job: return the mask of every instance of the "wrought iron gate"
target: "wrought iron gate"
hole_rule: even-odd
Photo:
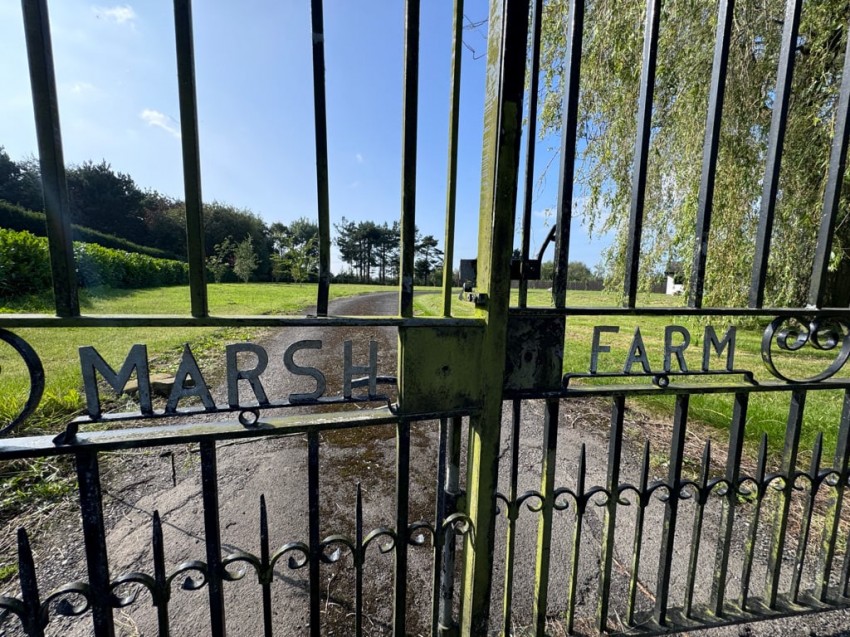
[[[10,438],[0,444],[0,461],[67,455],[76,465],[88,577],[43,596],[26,530],[18,530],[20,596],[0,598],[5,621],[16,615],[27,635],[45,635],[56,614],[90,615],[96,636],[115,635],[114,611],[149,598],[155,607],[159,634],[168,634],[172,588],[208,589],[210,634],[225,635],[225,587],[245,573],[231,570],[239,562],[258,576],[265,635],[274,634],[272,586],[277,568],[308,569],[309,634],[321,633],[321,564],[339,558],[326,552],[336,545],[350,552],[355,576],[353,632],[363,634],[363,576],[368,546],[378,541],[394,555],[391,634],[407,634],[408,549],[431,541],[433,582],[429,618],[432,634],[545,634],[548,622],[560,621],[567,630],[660,633],[850,607],[850,561],[842,506],[850,472],[850,382],[833,377],[850,356],[850,311],[821,306],[847,155],[850,64],[844,73],[808,307],[792,309],[764,307],[764,288],[802,0],[788,0],[749,304],[743,308],[702,307],[702,298],[733,0],[720,0],[690,298],[688,307],[640,307],[636,301],[661,0],[647,2],[623,307],[570,307],[566,296],[585,0],[571,0],[564,81],[563,132],[555,241],[554,307],[528,307],[528,285],[541,263],[530,255],[530,226],[542,0],[491,0],[477,279],[463,300],[476,306],[475,318],[452,318],[451,267],[444,268],[444,317],[432,319],[413,316],[413,294],[419,19],[419,0],[406,0],[403,171],[399,308],[397,317],[367,319],[329,315],[330,225],[325,107],[322,1],[312,0],[312,18],[320,247],[316,317],[211,317],[207,306],[190,0],[174,0],[191,289],[191,317],[83,316],[78,301],[46,0],[23,0],[53,276],[56,317],[0,314],[0,336],[21,354],[31,373],[31,397],[12,429],[38,406],[45,379],[36,352],[8,329],[41,327],[151,326],[394,327],[399,332],[398,402],[385,407],[327,414],[327,405],[382,402],[375,365],[357,369],[346,354],[347,391],[339,398],[258,399],[258,406],[205,404],[203,412],[238,412],[239,423],[170,425],[139,429],[85,428],[86,424],[175,415],[177,403],[155,411],[140,379],[140,413],[119,416],[101,415],[94,385],[87,385],[90,411],[57,436]],[[199,445],[205,552],[194,560],[169,568],[159,514],[152,522],[153,572],[116,575],[109,566],[99,467],[104,452],[185,444]],[[642,344],[633,346],[620,386],[580,382],[607,375],[562,369],[567,317],[588,316],[771,317],[762,341],[762,357],[777,381],[761,382],[733,365],[734,331],[721,338],[706,329],[703,370],[689,373],[671,337],[683,328],[668,327],[664,370],[647,369]],[[306,434],[309,537],[270,550],[268,512],[262,503],[259,556],[240,551],[223,556],[219,515],[217,462],[223,441],[276,438],[294,433]],[[397,445],[394,525],[364,534],[359,488],[354,536],[320,537],[319,482],[320,433],[364,426],[392,427]],[[605,398],[611,410],[605,483],[590,484],[585,447],[559,460],[575,478],[560,486],[557,462],[560,412],[589,397]],[[631,483],[624,466],[631,446],[624,427],[629,402],[644,395],[671,396],[675,405],[664,479],[652,482],[651,448],[646,444]],[[786,392],[790,401],[781,467],[772,474],[765,440],[750,476],[742,468],[749,399],[762,392]],[[410,425],[432,419],[440,422],[437,509],[432,522],[410,522]],[[710,445],[697,460],[686,451],[690,397],[725,392],[734,402],[725,461],[719,472],[712,467]],[[823,463],[819,438],[807,470],[800,470],[800,433],[806,403],[824,391],[841,391],[844,397],[834,461]],[[463,2],[455,1],[445,262],[452,264]],[[543,418],[539,489],[520,493],[520,459],[523,411],[542,404]],[[537,525],[531,614],[525,618],[515,612],[518,528],[526,518]],[[771,360],[774,347],[792,352],[806,345],[839,353],[824,373],[801,381],[784,377]],[[143,349],[132,351],[118,374],[93,352],[83,353],[84,372],[98,373],[119,391],[134,370],[141,380],[147,372]],[[524,95],[530,95],[520,258],[512,261]],[[322,403],[323,413],[281,420],[262,418],[260,410]],[[569,516],[570,532],[562,562],[553,559],[556,516]],[[453,582],[455,537],[462,537],[462,591],[456,606]],[[467,428],[465,490],[458,488],[461,427]],[[554,571],[567,571],[564,601],[552,602]],[[589,561],[597,583],[580,592],[582,560]],[[724,370],[711,372],[709,346],[728,357]],[[646,527],[651,507],[662,507],[662,529]],[[593,356],[606,352],[600,340],[609,328],[594,329]],[[510,307],[512,273],[519,282],[518,305]],[[770,512],[774,523],[769,538],[760,533]],[[504,404],[511,405],[510,427],[502,428]],[[237,370],[232,383],[253,378],[249,370]],[[602,531],[598,546],[587,538],[594,526]],[[693,376],[711,376],[719,382],[684,382]],[[496,522],[501,512],[507,518],[504,536]],[[697,583],[707,568],[709,587]],[[369,387],[359,398],[351,386]],[[497,576],[504,581],[501,606]],[[653,384],[632,384],[642,375]],[[144,591],[126,594],[129,583]]]

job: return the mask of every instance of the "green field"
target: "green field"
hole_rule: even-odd
[[[176,370],[175,364],[184,343],[190,343],[199,360],[212,350],[221,355],[223,348],[215,348],[219,343],[256,338],[257,329],[232,328],[46,328],[13,330],[34,347],[45,367],[46,387],[39,412],[25,424],[26,429],[17,433],[57,432],[61,422],[84,407],[78,353],[79,346],[94,345],[102,356],[115,367],[121,364],[133,343],[146,343],[151,361],[151,372]],[[209,284],[208,290],[211,313],[215,315],[258,315],[299,314],[315,303],[316,288],[315,284]],[[84,314],[190,314],[188,287],[167,287],[140,290],[91,289],[79,292]],[[29,385],[26,368],[12,349],[3,344],[0,350],[0,416],[6,423],[23,405]],[[50,298],[40,297],[26,299],[2,307],[3,312],[51,313]],[[341,284],[330,286],[330,297],[334,298],[395,289],[382,286]]]
[[[602,325],[619,327],[618,334],[603,334],[600,342],[610,346],[611,352],[599,354],[598,372],[622,372],[631,346],[635,328],[639,327],[652,371],[663,369],[665,327],[674,324],[686,328],[691,336],[691,344],[684,353],[688,368],[693,371],[701,370],[705,319],[684,316],[642,317],[610,316],[574,316],[567,319],[564,372],[583,373],[589,372],[593,327]],[[751,393],[747,423],[747,438],[754,444],[763,433],[767,433],[771,450],[782,449],[791,392]],[[808,393],[800,449],[810,449],[819,431],[824,433],[825,458],[829,457],[835,448],[841,409],[842,391],[818,391]],[[738,325],[734,368],[752,371],[759,382],[776,380],[765,367],[761,358],[761,339],[765,323],[750,321]],[[689,417],[719,428],[718,439],[724,439],[731,419],[733,399],[732,394],[707,394],[691,397]],[[825,369],[834,358],[834,352],[820,352],[807,347],[798,352],[774,357],[780,370],[794,378],[809,377]],[[619,296],[602,292],[568,291],[567,304],[574,307],[613,307],[619,305]],[[653,417],[670,421],[675,398],[658,396],[634,399],[633,404]],[[685,298],[648,293],[639,295],[638,306],[683,306]],[[424,295],[416,298],[416,312],[426,315],[439,315],[443,311],[439,295]],[[529,290],[528,307],[551,307],[551,295],[547,290]],[[736,317],[716,317],[709,322],[721,338],[729,325],[735,324]],[[473,316],[472,303],[455,300],[452,307],[453,316]],[[688,382],[730,382],[730,377],[697,377]],[[725,353],[723,358],[712,356],[710,369],[724,369]],[[572,381],[602,384],[606,379]],[[741,382],[742,376],[733,376],[731,382]],[[608,382],[624,384],[623,378]],[[642,371],[639,364],[632,371]],[[515,290],[512,305],[517,303]]]
[[[46,367],[47,386],[39,416],[29,424],[28,431],[56,431],[58,422],[83,408],[77,347],[94,344],[106,360],[119,365],[133,343],[147,343],[153,371],[172,371],[183,344],[189,342],[200,359],[212,352],[219,356],[221,342],[256,338],[256,329],[234,328],[98,328],[15,330],[35,347]],[[693,317],[574,317],[567,319],[564,372],[588,372],[594,325],[618,326],[619,334],[603,334],[603,341],[612,351],[599,355],[599,372],[623,371],[635,329],[639,325],[652,370],[662,370],[664,331],[669,323],[684,326],[693,339],[685,354],[689,368],[697,370],[701,367],[704,323]],[[315,284],[214,284],[209,287],[211,313],[218,315],[299,314],[315,302]],[[80,292],[83,309],[86,314],[189,314],[188,289],[176,287],[133,291],[98,289]],[[789,399],[789,392],[755,394],[751,395],[747,432],[752,441],[767,431],[773,449],[782,446]],[[834,448],[840,414],[840,392],[826,391],[809,393],[803,433],[803,449],[810,445],[818,431],[823,431],[827,449]],[[6,347],[0,353],[0,415],[7,419],[21,407],[28,385],[25,368]],[[760,358],[761,324],[738,325],[735,368],[753,371],[760,382],[772,380]],[[731,417],[732,398],[729,394],[694,396],[691,401],[691,417],[725,430]],[[801,378],[824,369],[829,355],[808,349],[787,357],[785,369]],[[618,297],[603,292],[568,292],[568,305],[597,307],[618,305]],[[674,399],[660,396],[640,399],[635,404],[659,418],[669,419]],[[442,303],[440,294],[421,294],[414,299],[417,315],[440,315]],[[351,285],[331,285],[331,298],[377,291],[392,291],[391,287]],[[30,299],[2,309],[7,312],[50,312],[49,299]],[[639,305],[669,306],[683,303],[683,298],[648,293],[639,299]],[[549,292],[533,289],[529,294],[529,306],[550,306]],[[474,310],[469,302],[453,301],[454,316],[471,316]],[[731,319],[721,317],[711,322],[719,335],[723,334]],[[711,369],[721,369],[725,361],[713,356]]]

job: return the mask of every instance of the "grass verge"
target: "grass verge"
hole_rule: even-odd
[[[174,373],[184,344],[189,343],[202,368],[209,357],[222,355],[222,343],[255,339],[259,329],[229,327],[225,328],[84,328],[62,329],[46,328],[13,330],[37,351],[45,370],[46,390],[37,411],[13,435],[57,434],[68,420],[85,407],[77,348],[92,344],[113,367],[119,366],[134,343],[147,344],[151,371]],[[43,507],[68,496],[74,489],[73,468],[60,458],[6,463],[0,469],[0,525],[30,510]],[[211,284],[208,288],[211,311],[215,315],[300,314],[315,304],[316,286],[311,284]],[[81,291],[81,305],[85,314],[189,314],[189,294],[184,286],[139,290],[122,290],[99,288]],[[8,423],[21,409],[29,393],[29,376],[24,364],[10,347],[0,343],[0,422]],[[49,296],[34,296],[3,304],[0,312],[35,313],[52,313]],[[380,286],[341,284],[330,287],[331,299],[393,289]],[[0,583],[14,575],[14,563],[0,563]]]
[[[685,327],[691,336],[691,343],[684,353],[689,370],[701,370],[706,320],[696,317],[670,315],[666,316],[572,316],[567,319],[564,362],[564,372],[585,373],[589,371],[594,326],[615,326],[619,332],[602,334],[601,342],[610,347],[610,351],[599,355],[599,372],[622,372],[638,326],[652,371],[663,369],[665,327],[673,324]],[[751,393],[747,417],[746,436],[753,448],[763,433],[767,433],[770,448],[774,453],[783,447],[791,392]],[[811,449],[818,432],[824,432],[824,458],[829,458],[834,451],[837,440],[843,391],[818,391],[809,392],[801,435],[801,450]],[[761,356],[761,340],[766,321],[760,323],[747,319],[737,324],[735,317],[716,317],[709,321],[721,338],[730,325],[736,325],[737,331],[734,368],[753,372],[757,381],[776,380],[764,366]],[[731,421],[734,396],[730,394],[704,394],[691,396],[689,417],[726,432]],[[782,372],[794,378],[805,378],[824,370],[834,358],[834,352],[820,352],[806,346],[802,351],[773,358]],[[568,291],[567,304],[578,307],[613,307],[619,305],[619,297],[605,292]],[[629,405],[646,411],[654,417],[672,419],[675,398],[668,396],[632,398]],[[638,306],[676,307],[684,304],[684,298],[645,293],[638,300]],[[442,313],[441,296],[423,295],[415,298],[416,313],[437,316]],[[551,295],[547,290],[529,290],[528,307],[551,307]],[[453,304],[453,316],[472,316],[472,303],[456,300]],[[695,377],[692,383],[729,382],[729,377]],[[724,369],[726,353],[722,359],[712,354],[710,369]],[[580,380],[575,382],[624,384],[623,379]],[[511,304],[517,304],[516,289]],[[740,382],[743,378],[734,376],[732,382]],[[632,378],[636,382],[650,382]],[[633,371],[640,371],[640,364]]]

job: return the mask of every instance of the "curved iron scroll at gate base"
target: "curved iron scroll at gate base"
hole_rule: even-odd
[[[20,355],[27,367],[30,378],[30,391],[26,402],[20,413],[8,423],[0,422],[0,436],[6,435],[24,421],[34,412],[40,401],[44,391],[45,383],[44,369],[40,360],[34,349],[24,340],[12,332],[0,328],[0,339],[8,344]]]
[[[787,382],[798,383],[818,382],[832,377],[844,366],[850,356],[850,322],[847,318],[834,316],[807,318],[803,316],[786,316],[775,318],[766,328],[763,335],[761,350],[763,362],[772,375]],[[840,348],[835,359],[824,371],[811,377],[800,379],[792,378],[779,371],[773,361],[773,352],[774,340],[780,351],[795,352],[810,344],[815,350],[828,351]]]

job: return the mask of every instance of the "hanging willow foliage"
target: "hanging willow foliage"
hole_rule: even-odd
[[[749,0],[735,5],[706,276],[705,305],[725,306],[745,304],[750,280],[785,8],[781,0]],[[705,0],[668,0],[662,4],[641,262],[642,287],[671,260],[682,262],[689,281],[718,5]],[[821,210],[843,62],[850,2],[825,0],[803,4],[769,266],[765,303],[780,306],[799,306],[806,298]],[[616,287],[622,286],[635,139],[645,11],[643,0],[587,0],[580,99],[576,210],[596,232],[614,232],[617,238],[607,253],[608,279]],[[561,122],[561,78],[565,68],[565,30],[570,0],[548,0],[545,9],[542,57],[541,136],[557,132]],[[834,242],[828,304],[847,305],[850,300],[850,229],[846,180]]]

